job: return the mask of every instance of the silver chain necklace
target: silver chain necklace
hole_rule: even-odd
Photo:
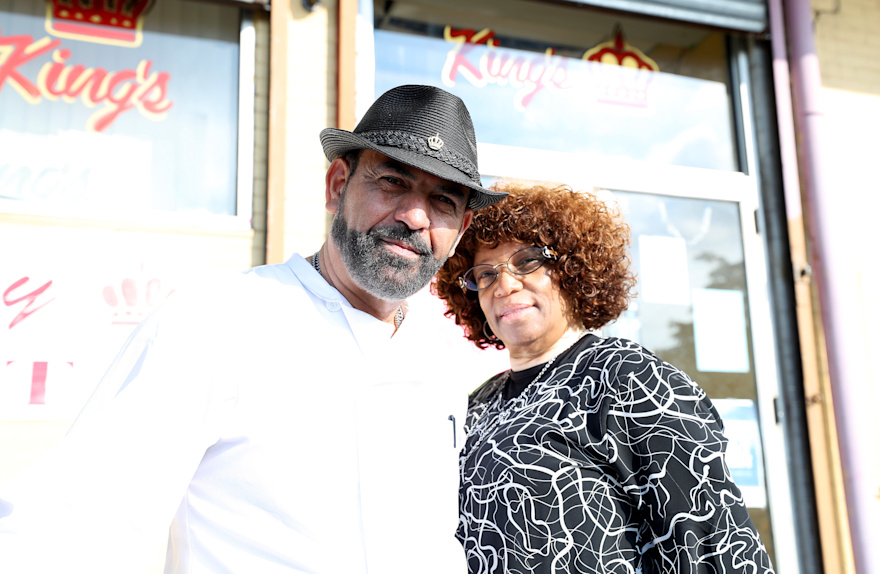
[[[507,421],[511,414],[515,398],[511,398],[508,402],[503,399],[503,393],[504,387],[511,381],[509,371],[505,381],[498,389],[490,405],[484,412],[481,418],[491,409],[496,408],[497,412],[488,425],[481,431],[479,436],[471,447],[471,450],[476,449],[490,433],[492,433],[499,424]],[[550,368],[558,357],[564,354],[570,349],[582,338],[578,337],[576,341],[555,356],[547,362],[536,376],[523,388],[523,394],[528,387],[533,386]],[[471,432],[478,430],[474,427]]]
[[[507,421],[510,415],[513,399],[511,399],[507,405],[503,404],[508,401],[503,400],[504,387],[511,381],[509,372],[504,384],[499,387],[493,400],[491,406],[484,411],[483,417],[491,409],[496,408],[497,412],[486,427],[480,431],[477,439],[470,448],[474,450],[502,423]],[[537,376],[530,381],[526,388],[534,384],[550,367],[554,362],[557,357],[554,357],[546,363]],[[477,430],[475,427],[471,432]]]
[[[404,313],[402,305],[397,308],[395,314],[394,321],[395,329],[399,329],[404,319]],[[319,257],[319,252],[315,252],[310,259],[311,264],[316,271],[321,274],[320,262]]]
[[[550,367],[554,363],[556,359],[559,355],[557,355],[547,362],[538,374],[526,387],[533,385]]]

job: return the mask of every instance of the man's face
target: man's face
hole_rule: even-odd
[[[347,172],[334,200],[328,201],[328,206],[335,214],[331,229],[331,236],[350,275],[360,287],[375,297],[389,301],[400,301],[415,293],[426,285],[451,254],[471,220],[473,211],[467,207],[469,189],[393,160],[373,150],[364,150],[353,174]]]

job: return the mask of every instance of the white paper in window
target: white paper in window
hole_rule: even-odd
[[[701,371],[745,373],[749,371],[749,362],[747,344],[743,292],[734,290],[704,289],[693,289],[693,311],[694,338],[697,369]]]
[[[677,305],[690,305],[690,289],[687,262],[687,248],[684,239],[675,237],[639,235],[638,241],[640,258],[639,289],[641,298],[644,302]]]

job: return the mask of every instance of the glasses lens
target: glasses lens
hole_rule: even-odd
[[[513,274],[524,275],[532,273],[541,267],[547,259],[544,254],[544,248],[530,247],[521,250],[513,254],[508,261],[494,266],[486,264],[476,266],[468,270],[462,278],[467,289],[474,291],[479,291],[491,286],[498,276],[497,266],[505,265]]]
[[[522,275],[532,273],[542,266],[545,261],[541,248],[534,247],[521,250],[513,255],[509,262],[509,267],[514,273]]]
[[[490,265],[480,265],[472,268],[465,273],[464,278],[465,284],[468,289],[475,291],[481,290],[486,288],[492,284],[497,276],[496,270]]]

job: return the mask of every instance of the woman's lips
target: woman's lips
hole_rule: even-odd
[[[518,318],[525,314],[533,306],[524,304],[518,304],[514,305],[509,305],[502,308],[498,316],[500,320],[513,320]]]

